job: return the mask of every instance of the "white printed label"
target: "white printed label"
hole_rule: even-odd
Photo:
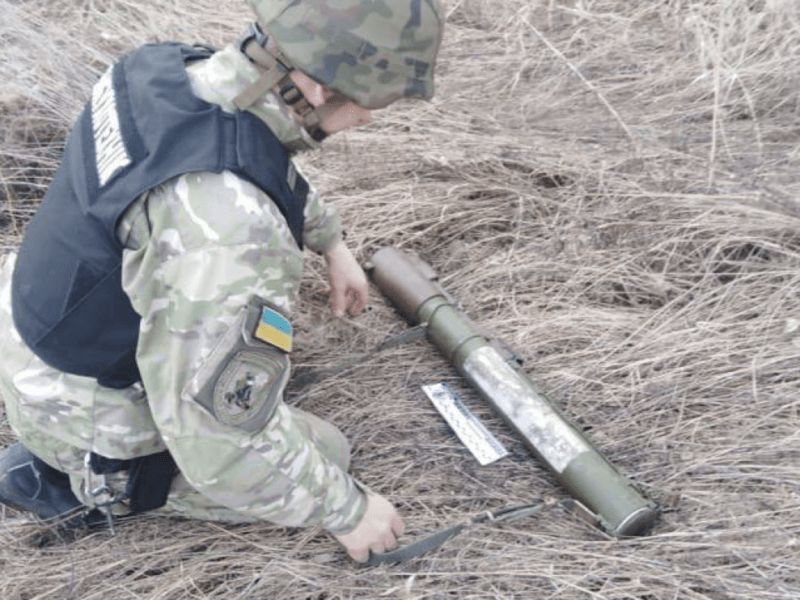
[[[94,87],[92,92],[91,109],[92,122],[95,144],[96,164],[100,187],[104,186],[118,171],[131,163],[131,159],[124,144],[121,133],[116,98],[112,78],[113,67],[108,69]]]
[[[509,453],[505,448],[468,409],[463,403],[455,390],[445,383],[421,386],[428,397],[462,442],[482,465],[487,465],[505,456]]]

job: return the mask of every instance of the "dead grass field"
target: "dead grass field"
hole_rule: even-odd
[[[526,360],[524,369],[591,437],[607,456],[665,509],[652,536],[617,541],[556,510],[498,527],[478,525],[426,557],[393,567],[358,568],[325,533],[260,525],[236,526],[146,518],[119,527],[116,538],[102,532],[40,549],[30,544],[42,528],[9,511],[0,521],[0,597],[5,600],[74,599],[424,599],[457,598],[711,600],[800,598],[800,84],[800,5],[794,0],[506,0],[450,0],[437,96],[431,104],[401,104],[375,114],[373,125],[331,139],[322,151],[304,159],[314,183],[342,210],[351,246],[364,261],[376,246],[392,244],[422,253],[467,313],[517,348]],[[404,542],[483,510],[564,495],[564,491],[424,340],[384,351],[333,378],[288,394],[291,401],[337,423],[354,443],[354,474],[400,506],[409,530]],[[225,45],[248,23],[247,8],[239,1],[0,0],[0,245],[14,249],[54,170],[69,126],[87,98],[91,84],[113,58],[145,41],[176,39]],[[296,369],[328,367],[365,351],[407,326],[375,289],[370,312],[354,320],[337,320],[327,313],[322,263],[309,255],[307,279],[295,321],[301,342],[294,358]],[[422,394],[420,385],[448,380],[513,453],[492,466],[479,467]],[[13,434],[3,425],[0,442],[12,442]]]

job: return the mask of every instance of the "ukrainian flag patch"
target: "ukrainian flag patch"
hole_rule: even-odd
[[[278,312],[266,306],[262,306],[261,310],[261,314],[253,334],[255,338],[274,346],[286,352],[291,352],[293,334],[292,327],[288,320]]]

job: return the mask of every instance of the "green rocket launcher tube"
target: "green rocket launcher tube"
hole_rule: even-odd
[[[370,261],[372,278],[380,289],[413,324],[425,324],[429,339],[459,372],[521,437],[532,451],[608,533],[619,538],[647,534],[657,518],[656,504],[641,495],[624,476],[620,474],[583,434],[563,417],[555,406],[526,376],[510,365],[476,326],[449,302],[447,294],[434,280],[435,272],[417,257],[392,247],[385,247],[375,253]]]

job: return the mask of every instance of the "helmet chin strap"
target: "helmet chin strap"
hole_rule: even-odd
[[[323,141],[328,135],[320,126],[321,122],[330,114],[331,110],[327,108],[327,103],[319,107],[315,107],[309,103],[306,97],[293,81],[289,80],[289,83],[281,83],[275,91],[284,102],[293,109],[300,119],[302,125],[312,139],[317,142]]]
[[[259,79],[249,85],[233,100],[239,110],[246,110],[261,98],[269,91],[275,92],[298,116],[302,126],[314,141],[321,143],[328,135],[319,124],[341,104],[327,102],[318,108],[311,105],[289,76],[293,68],[288,59],[278,47],[268,39],[257,23],[253,23],[244,35],[240,38],[239,45],[240,51],[262,70]],[[337,96],[330,100],[338,100]]]
[[[349,102],[348,98],[338,93],[334,93],[328,96],[324,104],[316,107],[310,104],[299,88],[291,82],[279,86],[277,93],[286,104],[291,107],[300,118],[303,126],[309,134],[315,141],[320,142],[328,136],[327,132],[322,129],[321,125],[327,118]]]

